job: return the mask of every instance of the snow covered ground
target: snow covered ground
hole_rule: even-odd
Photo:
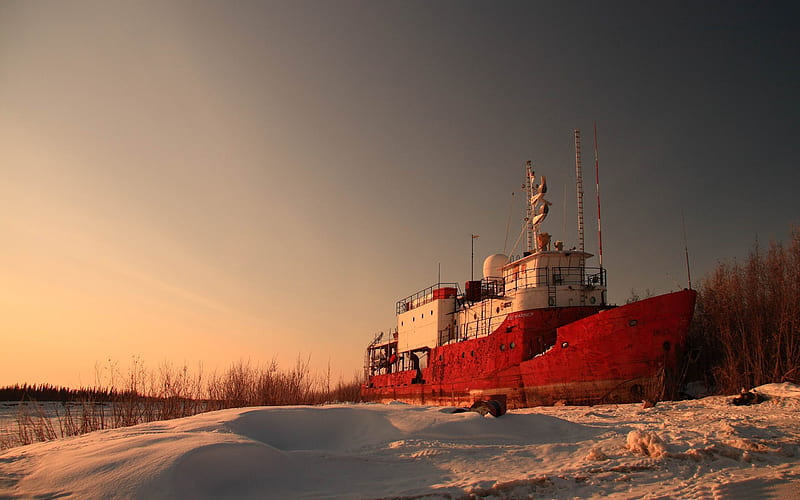
[[[451,413],[453,409],[392,404],[335,405],[316,407],[269,407],[225,410],[172,421],[157,422],[10,449],[0,453],[0,498],[372,498],[564,498],[585,497],[652,498],[800,498],[800,387],[789,384],[773,384],[757,389],[771,398],[758,406],[730,406],[730,397],[711,397],[694,401],[666,402],[648,409],[639,404],[584,407],[541,407],[514,411],[496,419],[472,413]]]

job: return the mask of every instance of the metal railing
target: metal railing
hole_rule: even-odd
[[[458,283],[437,283],[426,288],[401,300],[397,301],[396,306],[396,314],[400,314],[440,298],[448,298],[444,296],[445,292],[441,292],[442,296],[435,296],[435,291],[441,289],[446,289],[450,288],[455,290],[453,296],[458,296],[460,292]]]
[[[506,275],[505,292],[534,287],[552,287],[565,285],[582,286],[606,286],[606,270],[602,268],[578,267],[544,267],[527,269]]]

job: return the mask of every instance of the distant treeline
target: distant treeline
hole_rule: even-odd
[[[773,243],[765,250],[756,244],[745,262],[722,262],[701,283],[695,315],[690,337],[690,346],[695,349],[694,378],[705,378],[707,385],[724,394],[773,382],[800,381],[800,228],[796,227],[791,230],[789,244]]]
[[[332,385],[329,373],[312,375],[307,362],[300,359],[292,369],[281,370],[274,359],[268,366],[241,362],[233,364],[223,373],[204,376],[202,372],[193,373],[185,366],[177,368],[169,365],[162,366],[155,370],[147,370],[139,361],[133,363],[125,377],[111,377],[125,381],[123,385],[112,384],[107,387],[73,389],[45,384],[17,384],[0,388],[0,401],[102,402],[181,400],[201,402],[206,406],[221,408],[247,406],[317,404],[333,401],[358,401],[361,381],[357,374],[351,381],[340,380]]]
[[[136,358],[125,375],[119,372],[115,362],[108,367],[109,379],[108,388],[72,389],[47,385],[16,385],[0,388],[0,401],[28,402],[20,407],[10,431],[0,435],[0,449],[105,429],[124,427],[141,423],[189,416],[204,412],[236,407],[282,405],[310,405],[334,402],[354,402],[360,399],[361,375],[357,372],[351,380],[334,382],[330,373],[312,373],[309,367],[309,360],[298,359],[294,367],[287,369],[280,368],[275,360],[268,364],[235,363],[222,373],[204,374],[201,369],[192,372],[187,366],[177,367],[165,364],[154,369],[146,367]],[[38,402],[78,402],[57,408],[55,415]]]
[[[15,402],[30,401],[44,401],[65,402],[72,401],[81,402],[85,401],[102,402],[109,402],[118,399],[124,395],[113,389],[84,388],[74,389],[63,387],[58,387],[47,384],[34,385],[22,384],[23,385],[16,384],[12,386],[0,387],[0,401],[11,401]]]

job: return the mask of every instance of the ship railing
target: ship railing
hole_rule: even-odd
[[[400,314],[421,306],[438,299],[455,297],[459,295],[460,291],[458,283],[443,283],[441,282],[430,286],[396,302],[396,314]]]
[[[438,345],[440,346],[445,345],[450,343],[458,338],[456,328],[454,324],[450,324],[445,328],[438,331]]]
[[[501,279],[491,279],[483,278],[481,281],[481,299],[492,298],[499,298],[503,296],[505,292],[505,282]]]
[[[581,267],[569,267],[560,266],[556,267],[544,267],[527,269],[508,274],[505,278],[505,292],[536,287],[552,287],[565,285],[594,287],[599,286],[606,286],[606,272],[605,268]]]
[[[507,316],[507,314],[497,312],[490,301],[484,301],[480,305],[470,308],[469,316],[475,314],[476,318],[467,320],[463,317],[458,327],[454,324],[448,326],[444,329],[439,331],[439,345],[443,345],[477,338],[487,336],[499,328]]]
[[[594,271],[590,274],[587,274],[586,279],[586,285],[590,287],[599,286],[606,286],[606,269],[602,268],[585,268],[588,270]]]
[[[487,336],[500,327],[505,318],[505,314],[496,316],[469,321],[461,324],[452,330],[443,330],[439,332],[439,345],[446,345],[452,343],[474,339]]]
[[[397,328],[389,329],[387,333],[382,332],[377,333],[366,349],[365,363],[364,370],[366,380],[370,376],[382,373],[391,373],[397,369]]]

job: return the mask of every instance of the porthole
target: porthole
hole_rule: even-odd
[[[500,350],[503,351],[505,350],[505,344],[501,344],[500,346]]]
[[[425,318],[424,317],[424,313],[421,314],[421,319]]]
[[[515,347],[515,343],[513,342],[512,341],[509,345],[510,349],[514,349]]]
[[[592,297],[594,296],[590,297],[590,302],[591,304],[595,304],[596,302],[596,297]]]
[[[567,348],[569,345],[569,343],[567,342],[563,342],[561,345],[562,348]]]
[[[500,312],[500,307],[497,307],[496,309],[496,313],[499,314]]]
[[[412,322],[415,322],[415,318],[413,316],[412,318]]]
[[[465,354],[463,351],[461,354],[462,359],[465,358]]]
[[[635,319],[631,319],[629,322],[629,326],[632,327],[636,326],[638,323],[639,322]]]
[[[475,356],[475,352],[473,349],[470,354],[471,354],[471,357],[474,357]]]
[[[433,310],[432,311],[431,309],[430,314],[432,317],[434,313],[433,314]]]
[[[402,320],[401,322],[401,326],[404,326],[404,322]]]

